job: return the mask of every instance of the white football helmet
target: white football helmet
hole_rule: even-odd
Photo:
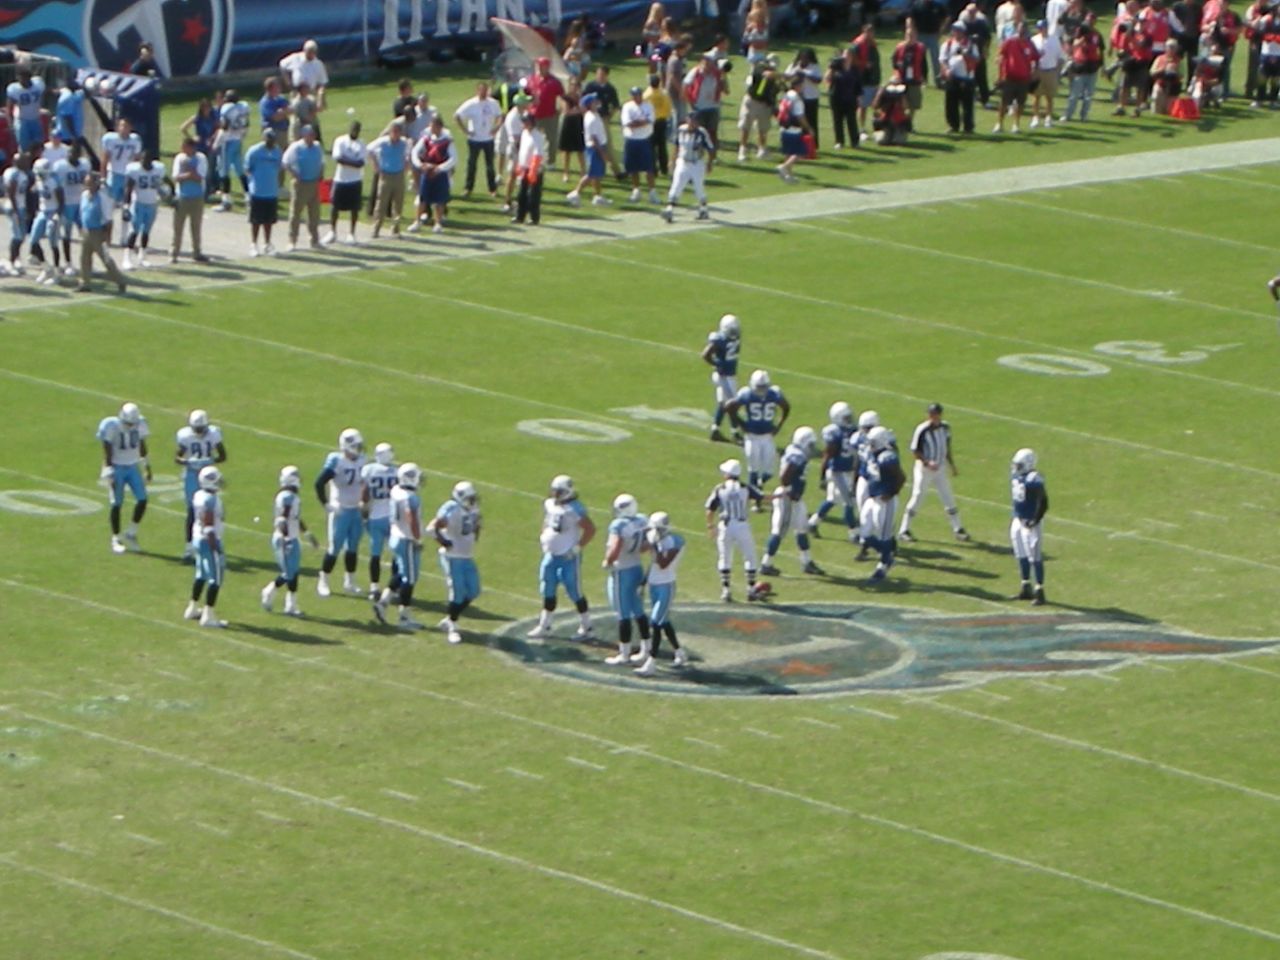
[[[48,159],[42,157],[33,163],[32,170],[35,175],[42,178],[49,176],[52,172],[52,165]]]
[[[792,444],[798,447],[811,457],[815,455],[817,451],[817,437],[814,430],[810,427],[806,426],[802,426],[795,429],[792,436]]]
[[[198,482],[200,489],[211,492],[216,492],[222,485],[222,475],[216,466],[210,465],[201,469],[198,475]]]
[[[638,512],[638,504],[635,497],[626,493],[617,496],[613,502],[613,512],[615,517],[624,518],[632,518],[636,516]]]
[[[383,442],[376,445],[375,450],[375,459],[377,463],[384,466],[393,465],[395,457],[394,450],[391,444]]]
[[[749,380],[749,384],[751,391],[759,395],[763,395],[771,385],[770,375],[764,370],[754,370],[750,376]]]
[[[338,442],[342,452],[353,455],[358,455],[363,451],[364,443],[363,438],[359,431],[353,428],[347,428],[341,432]]]
[[[868,439],[870,446],[873,451],[880,451],[886,449],[890,446],[891,438],[890,431],[881,426],[876,426],[871,429],[868,434]]]
[[[670,518],[668,513],[664,511],[657,511],[650,516],[648,523],[648,529],[659,539],[666,536],[670,529]]]
[[[853,410],[849,404],[845,402],[837,402],[830,407],[829,412],[829,418],[831,423],[837,426],[852,428],[855,422]]]
[[[567,475],[557,475],[552,480],[550,486],[550,491],[555,500],[562,503],[571,500],[576,495],[572,478]]]
[[[740,478],[742,469],[740,461],[736,459],[729,459],[720,464],[719,469],[722,475],[734,479]]]
[[[287,465],[281,469],[278,482],[280,487],[296,491],[300,489],[301,481],[301,476],[299,468],[294,465]]]
[[[195,409],[190,412],[188,420],[188,426],[199,433],[203,433],[209,426],[209,417],[206,411],[202,409]]]
[[[135,426],[141,421],[141,413],[137,404],[131,402],[127,402],[122,405],[119,414],[119,418],[122,423],[128,426]]]
[[[417,490],[421,482],[422,476],[422,471],[416,463],[409,462],[400,466],[397,471],[397,482],[399,486],[412,490]]]
[[[1030,448],[1021,448],[1014,455],[1012,459],[1011,466],[1012,472],[1017,475],[1024,475],[1035,469],[1037,459],[1034,451]]]
[[[456,502],[468,507],[474,507],[478,502],[478,494],[473,484],[467,481],[460,481],[453,486],[452,497]]]
[[[857,423],[859,428],[865,430],[869,430],[880,425],[878,413],[872,410],[867,410],[860,415]]]
[[[720,320],[718,325],[719,333],[727,339],[735,340],[740,338],[740,324],[738,319],[735,315],[729,314],[725,314]]]

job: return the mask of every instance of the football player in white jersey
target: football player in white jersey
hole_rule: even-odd
[[[223,463],[227,458],[220,428],[210,423],[208,413],[200,408],[190,411],[187,425],[177,430],[174,462],[183,469],[184,491],[187,508],[185,527],[186,557],[193,555],[192,527],[194,520],[193,498],[198,489],[198,475],[205,466]]]
[[[43,285],[54,285],[61,263],[58,245],[59,220],[64,200],[64,194],[53,168],[53,163],[46,158],[42,157],[34,162],[33,167],[37,197],[37,212],[30,229],[28,240],[30,254],[41,263],[41,270],[36,282]],[[52,264],[46,263],[41,243],[47,233],[51,246]]]
[[[135,403],[125,402],[118,415],[105,418],[100,422],[96,435],[103,448],[104,462],[99,481],[108,486],[110,493],[111,550],[117,554],[122,554],[128,550],[138,551],[137,528],[147,508],[147,493],[144,480],[151,481],[151,471],[147,457],[148,424]],[[131,521],[121,541],[120,517],[125,486],[133,493],[135,504]]]
[[[82,145],[78,141],[73,144],[67,157],[54,163],[54,171],[64,195],[64,204],[61,214],[61,239],[65,276],[75,276],[78,272],[71,259],[71,244],[73,227],[80,227],[80,215],[79,206],[86,179],[92,171],[90,161],[82,155]]]
[[[376,445],[374,461],[365,464],[361,470],[361,501],[370,543],[369,573],[370,577],[369,598],[374,601],[380,594],[381,561],[384,545],[389,540],[391,509],[390,494],[396,483],[397,466],[393,446],[384,442]]]
[[[297,617],[304,615],[298,605],[297,595],[301,553],[300,536],[305,534],[313,547],[319,546],[315,536],[309,532],[301,516],[302,499],[300,495],[301,475],[298,466],[287,465],[280,471],[279,488],[273,502],[273,527],[271,542],[273,554],[280,573],[261,590],[261,603],[265,611],[272,611],[274,594],[281,587],[287,587],[284,609],[286,615]]]
[[[641,676],[652,676],[656,671],[656,658],[664,634],[674,651],[674,666],[681,667],[688,663],[687,651],[681,647],[670,616],[675,597],[677,569],[686,542],[681,536],[671,532],[669,514],[659,511],[651,515],[647,524],[646,540],[653,557],[647,576],[649,594],[652,605],[651,621],[653,637],[640,666],[634,671]]]
[[[566,475],[557,475],[550,483],[550,496],[544,500],[540,543],[542,550],[539,577],[543,606],[538,623],[528,634],[532,639],[551,635],[558,588],[562,588],[578,610],[581,622],[574,639],[586,639],[594,634],[587,600],[580,590],[580,553],[593,539],[596,529],[585,507],[578,498],[572,479]]]
[[[817,436],[811,427],[799,427],[793,433],[791,442],[784,451],[778,487],[774,491],[771,530],[760,569],[763,574],[776,575],[780,572],[772,564],[783,539],[789,532],[794,533],[804,574],[822,575],[823,571],[812,559],[809,551],[808,516],[802,499],[806,486],[805,474],[808,462],[818,455]]]
[[[327,598],[331,593],[328,577],[335,567],[339,549],[344,553],[344,590],[355,595],[362,592],[355,579],[363,520],[361,512],[362,470],[366,463],[363,439],[358,429],[346,428],[339,436],[338,449],[327,456],[314,485],[317,497],[328,514],[328,542],[317,584],[317,594]]]
[[[224,513],[220,491],[222,483],[221,473],[216,466],[206,466],[199,472],[198,489],[193,500],[196,516],[196,525],[193,529],[193,544],[195,548],[195,569],[191,597],[184,614],[185,619],[198,619],[202,627],[223,628],[228,624],[216,616],[215,608],[225,572],[225,557],[222,540]],[[206,595],[203,610],[200,603],[202,593]]]
[[[9,257],[6,272],[15,276],[23,275],[24,271],[20,258],[21,246],[27,232],[26,218],[27,206],[27,194],[30,183],[31,158],[25,154],[19,154],[0,177],[4,197],[7,201],[10,229]]]
[[[459,617],[481,593],[480,579],[474,556],[475,546],[481,534],[481,516],[478,506],[478,495],[473,484],[467,481],[460,481],[453,486],[450,498],[441,505],[428,527],[439,545],[438,552],[448,591],[448,615],[438,624],[446,633],[449,644],[459,644],[462,639],[458,623]]]
[[[107,132],[101,140],[102,156],[108,172],[104,182],[113,206],[124,209],[123,203],[126,187],[128,166],[142,155],[144,149],[141,139],[138,134],[132,131],[130,120],[120,118],[114,131]]]
[[[399,599],[399,628],[407,630],[416,630],[423,626],[411,616],[412,594],[420,573],[422,526],[419,487],[422,480],[422,472],[416,463],[405,463],[397,469],[397,484],[391,492],[391,531],[389,543],[394,559],[392,576],[388,586],[373,604],[373,611],[379,622],[386,623],[386,609],[394,597]]]
[[[748,503],[766,497],[761,491],[741,482],[742,467],[738,459],[728,459],[720,465],[721,482],[713,488],[705,503],[708,534],[714,538],[717,548],[717,566],[722,587],[721,601],[732,602],[731,583],[731,566],[734,552],[741,554],[748,586],[747,599],[751,601],[758,599],[756,576],[756,550],[748,519]]]
[[[623,492],[615,498],[613,504],[613,518],[610,522],[602,566],[608,575],[607,597],[618,619],[618,654],[605,660],[610,665],[626,664],[634,653],[637,662],[644,659],[650,634],[649,621],[644,612],[643,601],[644,571],[641,555],[649,549],[645,534],[649,519],[639,512],[635,496]],[[632,619],[636,623],[640,637],[640,646],[632,647]]]
[[[139,160],[131,163],[126,168],[125,209],[121,216],[130,224],[125,253],[122,258],[122,269],[129,270],[135,266],[146,267],[150,265],[146,257],[151,232],[166,179],[164,165],[154,159],[148,150],[144,150]],[[136,262],[130,258],[134,253],[137,257]]]

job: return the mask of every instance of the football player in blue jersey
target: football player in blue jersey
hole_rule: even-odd
[[[857,541],[862,545],[856,557],[857,561],[869,560],[871,548],[863,539],[861,533],[861,519],[862,509],[868,495],[868,466],[871,456],[869,437],[870,430],[880,425],[878,413],[872,409],[859,414],[857,431],[851,440],[854,455],[856,476],[855,483],[855,504],[859,525],[857,533]]]
[[[138,526],[145,513],[148,502],[145,481],[151,480],[146,439],[149,433],[149,428],[137,405],[128,401],[122,405],[118,415],[105,418],[100,422],[96,435],[103,447],[104,461],[100,481],[108,486],[111,492],[110,523],[112,532],[111,549],[115,554],[123,554],[127,550],[140,551],[137,536]],[[124,490],[127,485],[136,499],[131,521],[121,540],[121,510]]]
[[[201,627],[224,628],[228,623],[216,617],[215,608],[225,572],[225,555],[222,538],[224,521],[224,512],[221,496],[222,476],[217,467],[211,465],[203,468],[198,475],[198,488],[193,501],[196,514],[196,524],[193,530],[193,543],[195,547],[195,568],[191,597],[184,614],[185,619],[198,619]],[[205,600],[203,610],[199,604],[203,593]]]
[[[682,667],[688,663],[688,653],[680,644],[670,616],[676,595],[677,568],[685,543],[683,537],[670,531],[670,515],[660,511],[651,515],[648,522],[646,536],[648,546],[653,558],[647,576],[649,594],[652,606],[651,621],[653,636],[640,666],[634,672],[641,676],[652,676],[656,671],[656,655],[664,635],[673,648],[675,667]]]
[[[1011,466],[1011,484],[1012,516],[1010,534],[1014,555],[1018,562],[1021,580],[1020,592],[1012,599],[1031,600],[1034,606],[1046,603],[1044,585],[1044,563],[1042,549],[1042,522],[1050,504],[1043,476],[1036,469],[1037,459],[1033,449],[1021,448],[1013,456]],[[1033,573],[1035,585],[1033,590],[1031,581]]]
[[[386,608],[394,597],[399,599],[399,628],[406,630],[415,630],[423,626],[410,615],[413,592],[420,573],[422,527],[419,488],[422,481],[422,472],[416,463],[405,463],[397,469],[397,484],[391,494],[391,532],[389,543],[394,559],[392,576],[388,586],[373,604],[373,611],[379,622],[386,623]]]
[[[862,539],[865,546],[879,553],[880,559],[870,579],[872,583],[883,581],[895,561],[897,546],[894,528],[898,494],[905,482],[905,475],[901,467],[891,432],[882,426],[876,426],[868,432],[868,451],[866,456],[867,484],[867,495],[861,510]]]
[[[193,556],[192,526],[194,522],[193,498],[198,489],[198,476],[203,467],[225,462],[227,456],[220,428],[210,423],[209,416],[205,410],[195,409],[190,412],[187,425],[177,431],[174,462],[183,469],[184,491],[187,510],[184,529],[187,546],[185,557]]]
[[[543,501],[543,517],[540,541],[542,556],[539,571],[540,590],[544,605],[538,623],[528,634],[532,638],[542,638],[551,635],[553,616],[557,603],[557,592],[560,587],[575,605],[580,617],[580,625],[574,639],[582,640],[594,636],[588,602],[580,588],[580,553],[593,539],[596,529],[585,507],[578,498],[572,479],[566,475],[557,475],[550,483],[550,496]]]
[[[772,384],[768,371],[756,370],[751,375],[748,386],[741,389],[727,405],[727,413],[735,429],[743,435],[744,452],[747,462],[749,486],[761,489],[775,473],[777,464],[777,450],[774,437],[782,428],[790,414],[790,405],[780,389]],[[762,509],[760,498],[753,499],[753,509],[758,512]]]
[[[462,640],[458,622],[460,616],[481,593],[480,579],[474,556],[475,547],[481,532],[481,516],[478,506],[478,495],[473,484],[467,481],[459,481],[454,486],[449,500],[443,503],[428,526],[439,544],[440,563],[446,579],[448,594],[447,616],[438,625],[445,631],[449,644],[459,644]]]
[[[261,593],[261,603],[264,610],[271,612],[275,591],[281,587],[287,588],[284,606],[284,614],[300,618],[303,614],[298,605],[297,595],[301,555],[300,536],[305,534],[313,547],[318,547],[318,542],[301,517],[302,500],[300,495],[301,475],[298,466],[288,465],[282,468],[279,477],[279,488],[273,503],[273,528],[271,546],[279,571],[278,575],[265,586]]]
[[[818,454],[817,436],[811,427],[801,426],[793,432],[792,440],[783,453],[783,464],[778,486],[774,492],[771,532],[760,568],[761,574],[778,575],[779,571],[772,562],[780,547],[783,537],[790,533],[795,534],[804,574],[821,575],[824,571],[812,560],[809,550],[810,544],[807,529],[807,513],[802,499],[806,485],[805,474],[808,462]]]
[[[648,518],[639,512],[635,496],[623,492],[613,500],[613,518],[609,524],[605,551],[602,566],[608,574],[607,589],[608,600],[618,619],[618,654],[605,660],[610,665],[627,664],[634,653],[636,661],[644,659],[650,633],[648,617],[644,614],[642,593],[645,579],[642,556],[648,549],[646,534]],[[640,646],[632,648],[632,623],[633,619],[640,634]]]
[[[713,441],[727,441],[720,429],[726,413],[726,406],[737,394],[736,376],[741,343],[740,323],[737,317],[727,313],[720,319],[717,329],[710,332],[701,355],[703,360],[713,368],[711,379],[714,388],[715,406],[710,434]]]
[[[846,402],[836,402],[829,410],[830,423],[824,427],[821,434],[823,457],[820,475],[826,482],[826,496],[808,522],[810,534],[818,537],[820,523],[837,502],[843,503],[843,516],[851,542],[856,542],[858,522],[855,507],[855,471],[857,456],[855,441],[858,429],[852,408]]]
[[[376,444],[374,461],[364,465],[361,470],[361,501],[370,543],[369,571],[370,575],[369,598],[374,601],[380,594],[381,559],[384,545],[390,537],[391,508],[390,495],[397,481],[397,468],[394,451],[390,443]]]
[[[361,590],[355,580],[358,556],[357,552],[363,525],[361,510],[362,470],[366,463],[362,434],[353,428],[346,428],[340,435],[337,449],[327,456],[314,485],[317,497],[328,514],[328,542],[317,584],[317,592],[322,598],[332,595],[328,577],[335,567],[339,550],[344,552],[344,588],[348,593],[359,594]]]

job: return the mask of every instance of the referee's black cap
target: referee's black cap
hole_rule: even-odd
[[[928,414],[941,414],[943,411],[943,407],[940,403],[934,402],[928,405],[927,410]]]

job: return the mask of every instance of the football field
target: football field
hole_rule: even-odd
[[[1096,184],[1002,188],[1027,172],[990,171],[991,189],[865,207],[828,190],[825,212],[761,198],[753,216],[664,232],[642,213],[569,220],[544,242],[494,228],[161,276],[168,285],[0,312],[0,394],[6,414],[0,468],[0,797],[0,889],[7,956],[161,958],[826,958],[830,960],[1263,960],[1280,956],[1277,585],[1280,496],[1276,314],[1263,282],[1275,273],[1276,165],[1254,164],[1107,181],[1102,159]],[[782,546],[770,604],[722,604],[702,505],[732,447],[707,440],[712,392],[699,352],[723,312],[742,318],[743,372],[766,368],[793,405],[788,427],[822,427],[833,401],[876,411],[903,443],[931,400],[943,403],[954,433],[961,515],[973,542],[955,542],[936,498],[926,500],[887,583],[871,586],[841,523],[826,522],[813,550],[825,576],[803,576],[793,542]],[[423,507],[433,512],[459,478],[477,484],[485,523],[478,551],[484,594],[464,619],[465,643],[377,625],[363,597],[314,593],[320,551],[305,551],[300,621],[262,611],[258,592],[273,575],[269,516],[281,466],[301,466],[305,519],[323,528],[310,482],[346,426],[424,467]],[[687,541],[674,620],[694,662],[646,681],[602,662],[614,646],[597,541],[583,555],[599,643],[573,644],[567,603],[547,643],[524,640],[537,614],[540,501],[557,473],[569,473],[601,528],[615,494],[634,493],[644,513],[665,509]],[[183,621],[192,572],[181,562],[184,503],[171,440],[192,407],[206,407],[227,438],[225,631]],[[95,426],[130,399],[149,420],[154,481],[138,554],[112,555]],[[1008,547],[1010,455],[1034,447],[1049,489],[1047,607],[1011,603],[1019,578]],[[432,563],[416,594],[422,622],[443,616],[443,582]],[[821,497],[813,463],[807,505]]]

